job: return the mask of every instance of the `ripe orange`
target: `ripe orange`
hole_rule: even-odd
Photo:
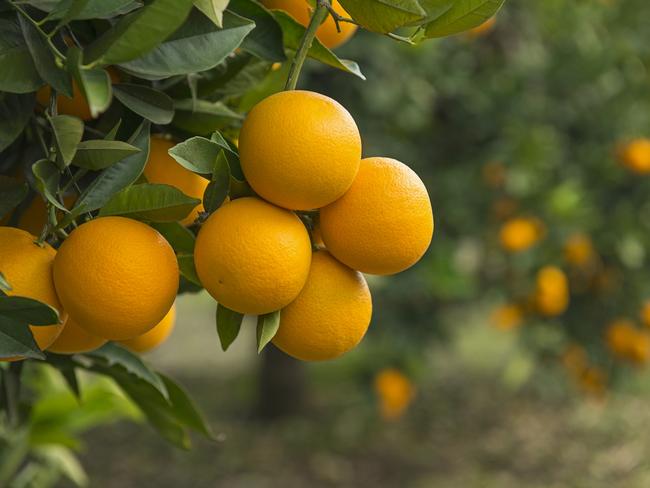
[[[332,16],[328,15],[327,17],[317,30],[316,35],[320,42],[330,49],[335,49],[349,40],[357,30],[357,25],[347,22],[339,22],[340,33],[336,28],[336,24]],[[312,8],[306,0],[262,0],[262,3],[269,9],[273,9],[284,10],[303,26],[307,26],[310,20]],[[332,0],[331,4],[334,11],[342,17],[349,18],[349,15],[337,0]]]
[[[358,171],[361,155],[361,141],[358,129],[351,115],[339,103],[324,95],[307,91],[286,91],[272,95],[256,105],[245,119],[239,136],[239,148],[242,168],[248,182],[261,197],[279,206],[294,210],[308,210],[322,207],[342,196],[351,185]]]
[[[583,267],[593,262],[595,254],[591,240],[586,234],[577,233],[570,236],[565,243],[563,251],[565,259],[568,263],[576,267]]]
[[[492,31],[496,23],[496,17],[492,16],[479,25],[467,31],[467,35],[472,38],[481,37]]]
[[[264,314],[280,309],[295,299],[305,283],[309,270],[311,255],[310,239],[306,229],[298,217],[290,211],[276,207],[257,198],[249,197],[234,200],[217,209],[207,220],[201,229],[196,242],[194,256],[197,273],[204,287],[223,306],[241,313]]]
[[[47,211],[47,207],[44,200],[38,195],[36,195],[22,213],[19,218],[16,227],[24,230],[34,235],[40,235],[48,219]],[[66,196],[64,199],[64,204],[68,209],[72,206],[76,199],[74,196]],[[62,218],[63,211],[57,210],[57,219]]]
[[[501,245],[506,251],[513,252],[520,252],[528,249],[538,242],[544,233],[544,226],[539,220],[534,218],[519,217],[510,219],[501,226],[499,237]]]
[[[188,196],[202,200],[205,191],[209,183],[207,179],[200,176],[186,169],[177,162],[169,155],[168,150],[174,146],[174,142],[155,136],[151,138],[150,155],[144,170],[144,175],[150,183],[159,184],[165,184],[176,187]],[[203,206],[199,205],[185,218],[180,222],[184,225],[191,225],[196,219],[200,211],[203,211]]]
[[[102,217],[88,222],[75,229],[61,246],[54,262],[54,281],[61,301],[75,321],[90,333],[111,340],[125,340],[142,334],[154,327],[165,315],[174,302],[179,282],[179,272],[175,253],[167,241],[154,229],[140,222],[122,217]]]
[[[422,256],[430,244],[434,227],[431,205],[426,188],[415,172],[400,162],[390,158],[374,157],[362,160],[358,175],[348,192],[341,198],[320,210],[320,227],[324,243],[333,256],[351,268],[366,273],[384,275],[397,273],[415,264]]]
[[[569,287],[567,278],[562,270],[554,266],[545,266],[537,272],[536,282],[535,301],[538,312],[544,316],[551,317],[561,315],[567,309],[569,302]]]
[[[56,293],[52,275],[53,262],[57,253],[52,247],[45,243],[41,247],[33,242],[37,239],[26,231],[10,227],[0,227],[0,270],[12,288],[8,295],[23,296],[44,302],[58,310],[62,321],[67,317]],[[54,324],[50,326],[34,326],[30,327],[36,342],[40,349],[44,350],[50,346],[60,334],[63,328],[62,324]]]
[[[289,355],[304,361],[318,361],[336,358],[355,347],[364,336],[370,323],[372,308],[371,295],[363,275],[349,268],[336,260],[326,251],[317,251],[313,255],[309,276],[305,285],[298,297],[281,311],[279,329],[273,340],[274,345]]]
[[[495,309],[490,316],[490,320],[493,326],[500,330],[506,331],[518,328],[522,325],[524,318],[522,307],[516,304],[505,304]]]
[[[154,349],[167,340],[174,328],[176,316],[176,307],[174,305],[165,316],[161,322],[157,324],[154,328],[143,334],[134,338],[124,341],[120,341],[120,344],[132,351],[138,353],[144,353]]]
[[[619,147],[618,152],[618,156],[620,163],[632,171],[639,174],[645,174],[650,173],[650,139],[646,138],[636,138]]]
[[[412,401],[415,395],[415,389],[411,381],[402,373],[398,370],[389,368],[380,371],[375,377],[374,384],[374,388],[380,403],[380,413],[385,420],[395,420],[401,417]]]
[[[70,317],[68,317],[62,332],[56,340],[47,350],[60,354],[74,354],[88,352],[92,351],[104,345],[108,341],[101,337],[91,334],[81,327]]]

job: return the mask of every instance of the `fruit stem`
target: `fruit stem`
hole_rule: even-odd
[[[329,11],[329,0],[317,0],[317,4],[309,23],[301,40],[297,51],[292,61],[288,77],[285,86],[285,90],[292,90],[296,89],[297,84],[300,73],[308,52],[311,47],[318,28],[325,19]]]

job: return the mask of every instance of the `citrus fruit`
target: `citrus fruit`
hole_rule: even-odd
[[[398,370],[391,368],[382,369],[375,377],[374,382],[374,388],[379,400],[380,412],[382,416],[385,420],[394,420],[400,418],[411,402],[415,395],[415,389],[411,381],[402,373]]]
[[[357,27],[355,24],[348,22],[339,22],[340,33],[336,27],[336,23],[330,14],[316,31],[316,36],[320,42],[330,49],[335,49],[349,40],[356,31]],[[307,26],[310,20],[312,8],[306,0],[263,0],[262,3],[269,9],[276,9],[285,11],[303,26]],[[349,18],[349,15],[337,0],[333,0],[331,3],[333,10],[342,17]]]
[[[492,16],[479,25],[467,31],[467,35],[472,38],[482,37],[491,31],[494,27],[496,23],[496,17]]]
[[[280,309],[293,301],[304,285],[309,271],[311,251],[309,236],[306,229],[298,217],[290,211],[274,206],[257,198],[249,197],[234,200],[217,209],[206,221],[200,231],[196,241],[194,256],[196,270],[201,282],[208,292],[222,305],[237,312],[252,314],[264,314]]]
[[[83,224],[73,231],[60,247],[54,262],[54,280],[61,302],[76,322],[90,333],[111,340],[129,339],[144,333],[160,322],[174,302],[179,282],[179,272],[175,253],[167,241],[155,230],[140,222],[122,217],[101,217]]]
[[[68,317],[62,332],[56,340],[48,349],[51,352],[62,354],[72,354],[88,352],[92,351],[104,345],[108,341],[101,337],[91,334],[81,327],[70,317]]]
[[[586,235],[579,233],[577,233],[570,236],[565,243],[563,251],[565,259],[570,265],[577,267],[584,267],[593,261],[596,255],[590,238]]]
[[[542,315],[550,317],[560,315],[567,309],[569,302],[569,287],[567,278],[562,270],[554,266],[545,266],[537,272],[536,283],[535,301],[537,309]]]
[[[52,275],[53,262],[57,253],[51,246],[45,243],[40,246],[35,243],[36,237],[23,230],[11,227],[0,227],[0,271],[13,289],[6,294],[31,298],[46,303],[59,311],[61,321],[65,320],[64,310],[56,293]],[[64,327],[60,324],[54,324],[50,326],[34,326],[30,327],[35,340],[40,349],[44,350],[53,343]]]
[[[358,175],[348,192],[335,202],[320,210],[320,228],[325,245],[332,255],[349,267],[366,273],[384,275],[397,273],[415,264],[422,256],[430,244],[434,227],[431,205],[426,188],[415,172],[405,165],[393,159],[380,157],[362,159]]]
[[[144,175],[150,183],[159,184],[164,184],[176,187],[188,196],[202,200],[205,191],[209,183],[207,179],[202,177],[183,167],[169,155],[168,150],[174,146],[174,142],[155,136],[151,138],[150,149],[150,155],[144,170]],[[198,216],[199,212],[203,210],[203,206],[198,204],[186,218],[180,222],[184,225],[190,225],[195,221]]]
[[[120,344],[132,351],[138,353],[142,353],[147,352],[157,347],[165,341],[169,336],[174,328],[176,316],[176,307],[174,305],[165,316],[160,323],[146,333],[131,339],[123,341],[120,341]]]
[[[506,250],[510,252],[520,252],[528,249],[538,242],[544,233],[544,229],[543,225],[538,219],[525,217],[517,217],[508,220],[501,226],[499,236],[501,246]]]
[[[619,147],[618,154],[619,162],[632,171],[639,174],[645,174],[650,173],[650,139],[646,138],[636,138]]]
[[[505,304],[495,309],[490,316],[490,320],[493,326],[500,330],[504,331],[518,328],[522,325],[524,318],[524,314],[521,306],[516,304]]]
[[[248,182],[261,197],[279,206],[294,210],[307,210],[319,208],[332,202],[344,194],[352,183],[358,171],[361,154],[361,141],[358,129],[351,115],[338,102],[324,95],[307,91],[285,91],[270,96],[256,105],[245,119],[239,136],[239,147],[242,169]]]
[[[279,329],[273,340],[274,345],[289,355],[304,361],[318,361],[336,358],[355,347],[364,336],[370,323],[372,308],[371,295],[363,275],[349,268],[335,259],[326,251],[318,251],[313,254],[311,266],[306,284],[296,299],[281,311]]]
[[[24,230],[34,235],[40,235],[48,219],[47,208],[45,201],[38,195],[36,195],[20,215],[16,227]],[[64,196],[64,204],[68,209],[73,205],[76,199],[74,196]],[[63,211],[57,210],[57,219],[61,219],[63,215]]]

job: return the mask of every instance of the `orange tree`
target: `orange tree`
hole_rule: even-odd
[[[504,0],[441,1],[395,0],[346,0],[334,3],[179,0],[39,0],[27,1],[1,0],[0,5],[0,257],[0,356],[2,363],[0,482],[4,483],[24,471],[26,459],[39,460],[39,444],[60,442],[59,437],[39,437],[30,403],[20,392],[40,382],[20,380],[42,370],[58,370],[73,393],[81,396],[79,371],[111,378],[166,439],[181,447],[189,447],[189,430],[211,437],[210,430],[186,393],[168,377],[151,369],[137,354],[164,341],[174,319],[173,301],[177,294],[206,288],[217,300],[216,327],[224,350],[237,336],[244,313],[258,315],[258,350],[273,340],[286,353],[307,360],[333,359],[359,343],[371,319],[370,295],[362,272],[393,274],[414,264],[427,249],[434,228],[427,191],[417,175],[401,162],[386,158],[361,159],[361,139],[353,118],[341,104],[320,94],[295,90],[306,57],[363,79],[360,67],[329,50],[347,41],[358,27],[410,44],[475,28],[497,12]],[[320,233],[318,209],[324,209]]]

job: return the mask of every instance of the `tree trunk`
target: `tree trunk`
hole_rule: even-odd
[[[270,343],[264,350],[259,379],[259,396],[257,404],[257,416],[267,420],[277,419],[294,415],[301,413],[305,405],[307,386],[304,364],[285,354]]]

